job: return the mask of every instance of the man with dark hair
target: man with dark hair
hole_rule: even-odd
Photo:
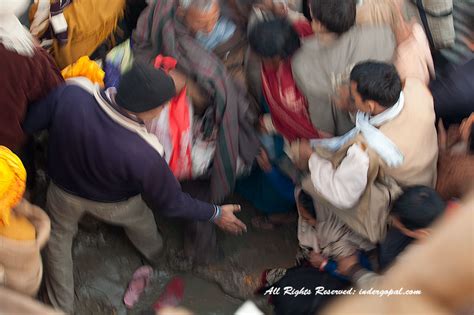
[[[410,185],[423,185],[434,187],[436,180],[436,162],[438,153],[437,136],[434,124],[434,115],[433,100],[426,86],[417,79],[408,78],[403,88],[397,71],[393,65],[371,61],[356,65],[353,69],[350,76],[351,84],[350,91],[351,99],[354,103],[358,111],[369,115],[371,121],[378,115],[396,110],[398,114],[385,124],[381,124],[378,128],[398,149],[394,150],[392,157],[396,155],[403,156],[396,168],[386,162],[386,174],[392,177],[403,187]],[[386,155],[388,151],[386,147],[381,154]],[[392,107],[397,105],[402,107],[398,109]],[[388,156],[386,161],[391,160]],[[422,156],[419,152],[423,152]]]
[[[351,97],[357,111],[356,118],[356,127],[343,136],[335,138],[300,142],[300,159],[308,163],[311,179],[305,179],[302,184],[303,189],[312,195],[318,213],[326,213],[327,221],[332,222],[333,230],[324,231],[326,239],[334,238],[345,225],[364,238],[354,246],[344,246],[330,252],[321,251],[326,256],[332,255],[336,258],[352,256],[356,247],[367,249],[365,242],[369,241],[373,245],[383,239],[390,201],[401,193],[399,188],[414,185],[422,185],[433,187],[436,181],[437,143],[436,131],[434,127],[434,113],[432,99],[427,88],[421,81],[414,79],[407,79],[403,91],[399,77],[394,66],[390,64],[368,61],[355,66],[351,73]]]
[[[49,142],[48,171],[52,181],[48,190],[46,207],[51,218],[51,237],[45,252],[47,273],[45,279],[47,295],[52,305],[73,314],[74,294],[73,265],[71,248],[81,217],[88,213],[106,222],[122,226],[132,242],[151,263],[155,263],[162,246],[162,239],[158,232],[151,208],[167,216],[214,223],[224,230],[238,234],[246,229],[245,225],[232,214],[240,208],[236,205],[218,206],[197,200],[182,191],[180,186],[163,157],[163,147],[155,136],[147,132],[144,123],[160,115],[163,105],[176,95],[175,82],[164,72],[144,63],[136,63],[123,76],[117,89],[100,90],[85,78],[80,78],[56,89],[45,99],[31,106],[24,125],[25,132],[31,133],[48,128],[50,137]]]
[[[365,111],[371,113],[377,104],[384,108],[392,107],[397,101],[399,99],[402,88],[401,80],[396,71],[395,67],[387,64],[382,66],[378,63],[372,62],[367,62],[362,66],[355,66],[351,73],[350,78],[351,82],[357,83],[357,91],[365,105],[369,105],[370,108],[364,108]],[[374,108],[370,107],[372,104]]]
[[[305,97],[299,90],[293,77],[291,61],[293,56],[301,46],[301,38],[305,38],[313,34],[310,23],[305,20],[297,20],[293,22],[286,18],[281,18],[272,20],[259,22],[249,32],[249,42],[252,49],[262,61],[261,72],[262,92],[271,114],[264,115],[265,129],[269,132],[276,131],[290,142],[300,138],[319,138],[319,134],[310,120],[308,109],[308,103]]]
[[[312,27],[316,36],[307,39],[292,60],[293,72],[296,83],[308,100],[310,116],[314,127],[332,135],[342,135],[354,126],[347,112],[343,112],[334,105],[333,98],[336,94],[340,85],[347,83],[350,72],[355,63],[370,59],[388,61],[393,58],[395,47],[395,39],[390,27],[374,26],[355,26],[356,8],[355,0],[311,0]]]
[[[428,227],[445,212],[446,204],[434,189],[424,186],[412,186],[405,189],[403,194],[395,202],[391,210],[392,226],[388,231],[384,241],[380,243],[379,252],[379,265],[382,270],[388,267],[403,250],[412,242],[417,239],[422,239],[429,235]]]
[[[325,27],[327,31],[340,35],[341,35],[348,31],[355,24],[356,16],[356,0],[337,1],[311,0],[311,12],[312,18],[316,21],[315,23]]]
[[[252,28],[249,34],[249,43],[254,51],[263,58],[273,58],[278,57],[284,59],[291,57],[300,47],[301,43],[299,35],[296,30],[287,19],[280,18],[268,21],[264,21],[257,24]]]
[[[430,226],[444,215],[446,208],[446,204],[437,193],[434,189],[424,186],[412,186],[406,188],[401,196],[395,201],[391,210],[392,224],[384,240],[380,243],[379,250],[379,265],[381,272],[394,263],[397,258],[409,245],[415,241],[424,239],[430,235]],[[339,261],[339,267],[340,271],[347,275],[359,288],[369,288],[374,286],[381,276],[360,266],[357,262],[356,257],[346,257]]]

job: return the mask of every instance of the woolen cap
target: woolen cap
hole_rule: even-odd
[[[148,111],[163,105],[176,95],[176,90],[173,79],[160,69],[156,69],[151,65],[141,62],[135,62],[132,66],[122,77],[120,81],[115,99],[118,106],[135,113],[139,113]]]

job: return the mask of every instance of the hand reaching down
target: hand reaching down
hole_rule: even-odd
[[[221,211],[220,215],[214,222],[219,228],[223,230],[232,234],[239,235],[247,231],[246,225],[235,216],[233,212],[239,212],[241,209],[240,205],[224,205],[220,207]]]

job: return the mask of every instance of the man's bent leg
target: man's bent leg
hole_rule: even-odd
[[[146,205],[140,196],[136,196],[124,202],[116,203],[111,209],[106,209],[98,207],[94,209],[86,209],[95,216],[109,223],[121,226],[123,227],[128,237],[137,249],[152,263],[156,263],[160,252],[163,246],[163,241],[161,236],[158,231],[154,216],[152,212]]]
[[[74,305],[74,287],[73,268],[72,251],[71,253],[73,239],[78,229],[77,225],[79,220],[84,213],[80,203],[69,199],[70,195],[51,183],[48,190],[46,207],[51,220],[51,235],[47,246],[45,250],[45,283],[47,296],[49,300],[54,307],[59,308],[67,313],[72,314]]]

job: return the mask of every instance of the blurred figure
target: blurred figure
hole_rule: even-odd
[[[144,63],[135,63],[123,77],[118,89],[101,90],[85,78],[80,78],[55,90],[45,99],[31,107],[24,127],[27,132],[31,133],[48,128],[50,133],[48,164],[48,172],[52,180],[48,190],[47,207],[52,220],[52,230],[50,242],[46,250],[47,277],[45,282],[47,295],[52,304],[70,313],[74,311],[74,285],[71,247],[82,215],[89,213],[106,222],[122,226],[130,240],[151,263],[156,263],[163,242],[149,207],[170,217],[177,217],[210,222],[227,231],[238,234],[247,228],[232,212],[241,210],[237,205],[218,206],[197,200],[182,192],[179,184],[162,156],[163,148],[154,135],[148,134],[144,124],[159,115],[165,103],[175,96],[176,90],[173,80],[162,71]]]
[[[26,140],[26,136],[21,127],[29,104],[39,100],[64,81],[52,58],[42,49],[36,46],[35,41],[27,29],[23,27],[17,18],[27,7],[29,0],[5,0],[0,2],[0,77],[2,84],[0,88],[0,123],[2,127],[0,131],[0,145],[4,145],[17,153],[21,153]],[[26,163],[28,170],[30,163]]]
[[[201,130],[205,141],[216,141],[217,145],[207,175],[182,182],[183,190],[200,199],[219,203],[232,193],[241,167],[251,167],[261,146],[255,130],[256,120],[255,110],[251,108],[244,86],[236,82],[230,73],[229,68],[222,59],[217,58],[212,49],[206,49],[195,36],[199,31],[201,35],[209,35],[209,31],[215,30],[219,42],[228,37],[231,24],[223,20],[224,32],[220,32],[216,26],[221,16],[220,12],[221,8],[224,16],[225,7],[219,6],[216,0],[197,0],[182,2],[167,0],[155,0],[150,3],[141,16],[133,36],[134,44],[133,49],[135,58],[148,63],[158,55],[169,56],[177,60],[177,74],[186,84],[196,115],[200,116],[202,123]],[[174,266],[188,257],[193,259],[190,263],[206,264],[219,258],[216,233],[212,225],[207,223],[190,222],[185,229],[185,253],[172,262]],[[230,61],[235,49],[228,49],[223,56]],[[239,61],[231,66],[237,69],[243,65]],[[179,5],[183,6],[181,11],[181,16],[177,11]],[[241,48],[238,44],[235,48],[236,55]],[[235,32],[228,42],[233,41]],[[236,22],[229,17],[232,22]]]
[[[307,101],[297,87],[292,74],[291,59],[301,46],[300,38],[310,37],[313,33],[309,22],[299,21],[292,24],[286,19],[277,19],[258,23],[252,29],[249,35],[250,46],[262,59],[261,73],[262,81],[262,88],[269,114],[266,115],[271,117],[268,124],[270,131],[275,130],[290,142],[300,138],[312,139],[319,138],[319,134],[310,121]]]
[[[382,297],[375,295],[357,295],[341,299],[336,299],[332,305],[321,313],[324,314],[442,314],[453,314],[464,311],[472,307],[474,292],[474,239],[472,227],[474,220],[474,197],[471,193],[462,203],[456,214],[448,220],[444,220],[434,226],[430,237],[424,243],[409,249],[400,258],[397,262],[377,283],[374,289],[393,290],[421,290],[421,295],[395,295]]]
[[[349,74],[354,64],[366,60],[391,61],[395,48],[395,40],[392,32],[389,27],[365,26],[355,26],[356,16],[356,0],[312,0],[311,4],[312,24],[315,36],[306,39],[301,48],[292,59],[292,69],[297,85],[308,100],[310,117],[315,128],[331,135],[342,135],[354,126],[348,114],[335,107],[333,97],[340,85],[348,82]]]
[[[429,227],[439,218],[444,214],[447,205],[441,198],[433,188],[422,186],[411,186],[404,189],[403,193],[394,203],[390,213],[392,221],[392,225],[387,232],[384,240],[380,243],[379,250],[379,266],[382,270],[389,266],[402,251],[411,243],[416,240],[420,240],[426,238],[430,232]]]
[[[18,293],[12,290],[0,286],[0,313],[5,314],[37,314],[60,315],[64,315],[65,313],[58,310],[55,310],[45,305],[40,303],[32,298]]]
[[[438,177],[436,189],[445,200],[450,200],[463,198],[470,189],[474,188],[474,112],[468,118],[464,119],[461,126],[453,125],[446,131],[441,120],[438,125],[438,134],[440,153],[438,160]]]
[[[155,312],[155,315],[193,315],[193,313],[187,309],[186,309],[182,307],[165,307]]]
[[[43,45],[48,47],[52,45],[52,53],[59,67],[62,69],[78,60],[81,56],[91,56],[100,45],[110,36],[115,37],[111,40],[115,43],[120,42],[124,39],[119,37],[114,32],[117,28],[119,20],[123,18],[126,6],[126,0],[116,0],[100,1],[90,0],[76,1],[68,0],[64,1],[56,0],[51,1],[45,0],[36,0],[30,13],[31,27],[32,32],[38,39],[42,40]],[[121,37],[127,36],[123,31]]]
[[[43,266],[40,251],[47,243],[50,233],[50,220],[44,211],[23,199],[23,194],[25,190],[26,172],[19,158],[6,147],[0,145],[0,285],[29,296],[35,296],[38,291],[43,276]]]
[[[434,189],[424,186],[413,186],[405,189],[403,194],[395,201],[391,211],[392,224],[387,233],[384,240],[380,241],[378,254],[379,262],[379,268],[382,272],[396,261],[397,257],[416,241],[421,241],[426,239],[430,236],[432,223],[443,217],[446,210],[446,204],[439,196]],[[338,261],[338,267],[358,288],[369,289],[382,279],[378,273],[369,270],[360,265],[357,260],[357,257],[344,257]]]
[[[389,207],[393,199],[400,194],[400,188],[412,185],[422,185],[434,187],[436,180],[437,142],[432,105],[427,88],[419,81],[415,79],[407,80],[403,88],[394,65],[377,62],[369,61],[356,65],[351,72],[351,97],[358,111],[356,115],[356,127],[342,137],[316,140],[300,142],[299,153],[301,164],[304,168],[309,165],[310,176],[302,181],[302,189],[313,198],[318,220],[326,224],[317,227],[319,245],[325,258],[340,258],[354,255],[358,249],[369,250],[384,237]],[[339,242],[341,235],[352,233],[360,237],[349,237],[350,242]],[[414,127],[418,133],[408,135]],[[419,156],[420,148],[424,154]]]
[[[352,70],[350,75],[352,104],[358,109],[358,127],[351,132],[340,138],[316,140],[311,145],[334,150],[355,137],[354,130],[358,133],[362,128],[362,113],[368,114],[370,121],[379,115],[395,111],[394,116],[383,123],[377,123],[374,133],[362,132],[367,141],[368,147],[373,149],[382,157],[384,172],[392,177],[403,187],[414,185],[425,185],[431,187],[435,186],[437,177],[436,164],[438,153],[437,138],[432,100],[428,90],[422,82],[413,78],[407,79],[403,85],[395,67],[385,63],[369,61],[357,64]],[[383,133],[385,139],[390,139],[390,145],[384,146],[385,141],[378,137],[375,133]],[[315,169],[319,169],[323,166],[314,164]],[[416,128],[417,132],[413,133],[411,128]],[[424,152],[419,155],[420,149]],[[306,149],[306,153],[312,152]]]
[[[403,80],[408,77],[415,77],[428,84],[431,78],[434,78],[434,66],[429,44],[423,28],[419,23],[411,22],[407,23],[403,14],[404,6],[403,0],[363,0],[357,8],[357,25],[381,25],[390,26],[394,32],[397,43],[396,55],[394,61],[400,76]]]
[[[262,60],[260,73],[264,98],[260,101],[263,114],[260,119],[260,138],[264,145],[257,159],[258,167],[254,168],[251,175],[240,180],[237,187],[237,192],[253,203],[265,216],[253,218],[253,225],[260,228],[273,228],[277,225],[291,221],[288,217],[280,215],[294,209],[294,185],[287,173],[291,171],[286,167],[289,161],[284,152],[284,139],[292,141],[301,137],[308,138],[318,138],[319,134],[314,128],[309,118],[306,100],[296,87],[291,70],[291,58],[300,46],[300,36],[310,35],[313,31],[308,21],[299,21],[292,24],[285,18],[260,22],[254,25],[249,34],[249,41],[252,49]]]
[[[436,115],[438,119],[442,119],[446,127],[448,127],[452,124],[460,124],[462,120],[466,118],[474,112],[474,57],[467,62],[452,69],[445,75],[431,82],[429,87],[433,96]]]

